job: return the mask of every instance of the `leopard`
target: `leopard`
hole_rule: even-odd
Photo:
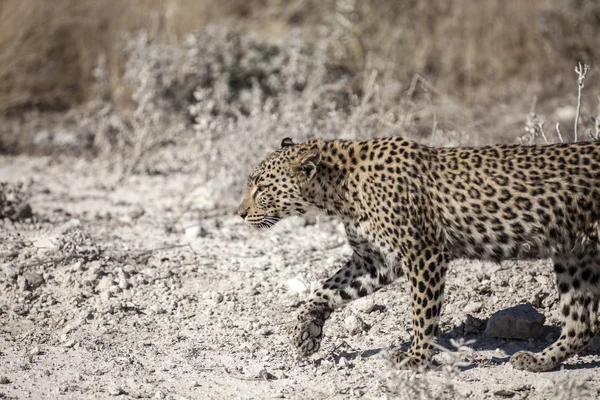
[[[342,221],[352,254],[338,271],[318,285],[296,311],[290,338],[302,357],[319,352],[323,336],[323,327],[334,311],[353,300],[367,296],[405,275],[408,282],[412,315],[412,337],[409,349],[394,348],[387,358],[403,369],[422,369],[430,365],[439,329],[446,275],[449,262],[469,259],[495,262],[546,259],[555,272],[562,326],[559,338],[540,352],[520,351],[511,355],[509,361],[515,369],[535,372],[550,371],[587,346],[599,330],[598,312],[600,291],[600,142],[594,141],[542,145],[500,144],[476,147],[432,147],[398,136],[359,140],[327,140],[313,139],[297,144],[290,138],[283,139],[280,146],[255,167],[249,176],[246,191],[237,212],[249,226],[268,229],[283,219],[315,210]],[[525,268],[524,263],[514,262],[516,272]]]

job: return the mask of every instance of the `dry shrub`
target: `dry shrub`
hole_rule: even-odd
[[[23,184],[11,184],[4,182],[0,182],[0,220],[6,218],[13,221],[20,220],[31,217],[32,215],[32,211],[31,207],[27,201],[28,199],[28,194],[23,189]]]
[[[175,0],[168,1],[152,0],[68,0],[38,1],[3,0],[0,5],[0,115],[25,109],[56,110],[65,110],[90,98],[93,94],[93,79],[92,72],[100,54],[105,54],[110,68],[111,82],[115,89],[119,85],[122,62],[116,48],[124,33],[144,30],[164,39],[171,34],[180,35],[196,28],[198,24],[216,16],[216,3],[209,1]]]
[[[91,97],[93,67],[100,53],[106,53],[115,89],[118,85],[122,65],[114,47],[124,32],[146,30],[152,38],[160,37],[173,43],[210,22],[256,33],[262,38],[277,39],[289,35],[291,27],[303,27],[307,38],[318,39],[320,26],[327,26],[333,33],[332,48],[336,60],[357,71],[377,68],[381,82],[408,81],[418,72],[441,91],[473,106],[507,98],[523,91],[523,84],[536,94],[546,88],[546,94],[556,96],[557,87],[569,90],[560,77],[578,60],[594,66],[600,53],[593,51],[599,39],[600,5],[592,0],[479,1],[476,7],[468,0],[396,1],[363,2],[355,0],[262,0],[250,2],[239,0],[220,2],[212,0],[108,0],[100,2],[92,0],[23,1],[5,0],[0,5],[0,113],[32,106],[42,109],[64,109]]]
[[[92,82],[91,72],[100,51],[109,53],[115,42],[115,25],[120,23],[115,15],[123,15],[123,5],[120,1],[98,2],[73,0],[35,1],[5,0],[0,5],[0,94],[0,113],[12,110],[33,107],[59,110],[68,108],[85,100]]]

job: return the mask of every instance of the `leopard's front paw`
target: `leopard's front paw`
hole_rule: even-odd
[[[292,331],[292,341],[302,356],[307,356],[317,352],[320,348],[320,344],[323,337],[323,329],[324,321],[330,316],[330,311],[313,312],[315,311],[306,313],[300,312],[297,317],[297,322]]]
[[[429,365],[429,357],[423,353],[423,354],[411,351],[402,351],[396,350],[389,354],[387,358],[399,369],[421,371]]]

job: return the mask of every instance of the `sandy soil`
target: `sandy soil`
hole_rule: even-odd
[[[375,294],[372,298],[339,310],[325,326],[326,337],[320,352],[308,360],[297,358],[286,333],[296,307],[305,295],[303,289],[333,273],[350,253],[340,223],[326,219],[293,219],[271,232],[250,230],[230,209],[214,209],[207,196],[211,191],[192,175],[133,176],[121,181],[101,162],[48,158],[0,158],[0,181],[23,182],[35,217],[19,222],[0,220],[0,399],[40,399],[155,398],[159,399],[290,398],[296,399],[395,398],[524,398],[533,399],[598,397],[600,386],[600,343],[598,339],[579,356],[569,360],[560,370],[537,374],[514,370],[507,362],[509,356],[520,349],[542,349],[557,337],[559,318],[551,268],[546,262],[493,264],[465,261],[453,263],[448,278],[440,344],[449,348],[453,338],[475,339],[471,365],[454,368],[439,366],[424,374],[397,373],[381,356],[390,345],[408,346],[410,337],[410,313],[406,283],[403,279]],[[491,339],[484,336],[485,320],[496,311],[530,301],[546,316],[546,330],[541,339],[528,341]],[[435,357],[441,365],[451,359],[452,354],[442,352]]]

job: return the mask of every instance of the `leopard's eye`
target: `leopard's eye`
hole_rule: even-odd
[[[261,184],[256,187],[255,194],[261,193],[263,191],[270,186],[272,185],[270,184]]]

